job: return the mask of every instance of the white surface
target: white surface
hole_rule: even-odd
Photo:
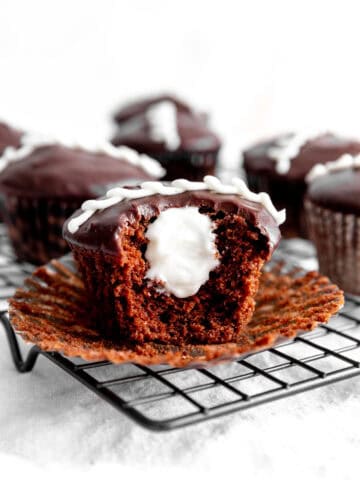
[[[193,469],[212,474],[221,472],[236,475],[239,479],[243,474],[253,479],[274,478],[331,478],[344,480],[357,478],[360,421],[359,416],[360,378],[355,379],[279,401],[245,412],[232,415],[200,425],[169,433],[152,433],[142,429],[107,405],[42,357],[32,373],[21,375],[16,373],[10,359],[3,332],[0,329],[0,362],[1,366],[0,413],[0,452],[17,456],[43,468],[49,464],[57,463],[82,469],[91,465],[110,463],[119,467],[147,468],[151,471],[172,466]]]
[[[149,261],[150,267],[146,274],[145,278],[161,283],[161,289],[174,295],[179,298],[185,298],[197,293],[200,288],[209,278],[209,273],[219,265],[218,253],[215,244],[216,237],[213,231],[215,226],[207,215],[200,213],[197,207],[185,207],[183,208],[171,208],[161,212],[157,219],[149,225],[145,235],[149,240],[145,254],[145,258]]]
[[[129,96],[166,89],[182,94],[199,109],[210,110],[214,125],[227,143],[222,156],[227,163],[236,163],[240,147],[259,137],[294,128],[332,128],[359,134],[360,81],[358,1],[221,1],[98,0],[25,1],[0,0],[0,116],[25,128],[55,135],[61,134],[101,141],[112,132],[107,117],[110,111]],[[220,474],[222,478],[309,478],[358,479],[360,380],[356,379],[196,427],[168,434],[152,434],[141,429],[101,402],[58,370],[41,360],[33,374],[19,375],[13,369],[2,331],[0,337],[0,453],[13,456],[1,464],[3,473],[10,464],[9,475],[21,469],[23,479],[34,469],[19,462],[25,458],[32,464],[65,463],[85,469],[96,463],[97,478],[112,478],[124,467],[147,466],[149,477],[155,466],[174,464]],[[104,473],[100,473],[99,462],[114,462]],[[62,472],[63,467],[52,467],[51,478]]]

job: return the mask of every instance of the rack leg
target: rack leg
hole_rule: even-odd
[[[33,346],[24,360],[20,350],[17,338],[6,314],[2,314],[0,317],[0,320],[3,325],[4,326],[9,343],[11,353],[16,369],[21,373],[30,372],[33,368],[40,352],[40,350],[37,346]]]

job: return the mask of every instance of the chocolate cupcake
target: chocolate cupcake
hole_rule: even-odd
[[[14,153],[21,145],[24,137],[23,132],[12,127],[4,122],[0,121],[0,158],[4,153],[6,149],[7,156],[11,156],[13,151]],[[4,207],[0,205],[0,222],[4,221],[2,213]],[[0,162],[0,171],[2,166]]]
[[[206,175],[214,174],[221,144],[219,138],[208,126],[207,115],[196,111],[182,101],[171,95],[162,95],[127,104],[115,114],[114,119],[117,125],[117,132],[111,141],[115,145],[125,145],[155,158],[160,162],[167,172],[165,179],[170,180],[177,178],[184,178],[192,180],[200,180]]]
[[[311,239],[315,244],[317,251],[320,271],[329,277],[343,289],[349,293],[360,295],[360,156],[344,155],[337,161],[322,165],[318,165],[313,168],[307,177],[309,185],[305,200],[305,207],[309,233]]]
[[[104,198],[88,201],[64,224],[64,237],[69,243],[87,289],[98,325],[106,336],[141,343],[152,341],[176,345],[187,343],[218,343],[235,341],[250,319],[255,307],[254,297],[257,291],[262,266],[271,256],[280,239],[279,224],[285,220],[285,212],[276,211],[268,195],[251,193],[241,179],[234,179],[232,185],[224,185],[216,177],[205,177],[203,182],[190,182],[186,180],[175,180],[169,185],[158,182],[145,182],[138,188],[116,188],[109,191]]]
[[[2,155],[7,147],[19,148],[21,144],[21,140],[23,135],[23,132],[12,127],[4,122],[0,121],[0,155]]]
[[[250,188],[256,191],[265,191],[270,194],[277,208],[287,208],[287,219],[282,229],[282,234],[286,237],[307,237],[307,232],[303,204],[303,200],[306,189],[305,177],[314,165],[330,162],[335,160],[345,153],[356,154],[360,152],[360,142],[355,140],[334,135],[330,133],[317,134],[313,133],[307,133],[291,134],[278,137],[255,145],[243,152],[244,166]]]
[[[158,178],[165,173],[159,163],[126,147],[116,148],[109,144],[91,151],[83,147],[45,141],[41,143],[27,143],[16,151],[7,149],[0,160],[0,164],[4,167],[0,174],[0,190],[4,207],[4,218],[8,228],[9,235],[18,258],[36,264],[45,263],[50,259],[60,256],[69,250],[62,236],[62,226],[67,217],[87,199],[95,198],[102,194],[112,185],[127,185]]]

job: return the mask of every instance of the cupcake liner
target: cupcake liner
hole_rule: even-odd
[[[44,351],[57,351],[68,356],[77,356],[87,360],[108,360],[114,363],[122,363],[131,362],[144,365],[166,363],[175,367],[198,366],[231,360],[275,345],[302,332],[314,329],[321,322],[327,322],[343,305],[344,299],[341,290],[327,278],[315,272],[304,272],[298,269],[287,271],[279,263],[262,275],[256,301],[257,305],[252,319],[238,337],[237,342],[220,344],[187,344],[180,346],[151,342],[142,344],[127,343],[104,337],[97,327],[97,322],[92,318],[91,309],[82,279],[76,271],[72,258],[68,256],[37,269],[25,282],[24,287],[17,290],[10,302],[9,314],[13,326],[24,339],[37,345]]]
[[[360,217],[352,214],[346,214],[329,210],[316,205],[307,199],[305,202],[305,208],[310,238],[316,246],[320,271],[324,274],[328,276],[343,289],[349,293],[360,295]]]
[[[199,152],[178,151],[174,152],[168,152],[156,155],[157,154],[151,154],[151,156],[157,159],[166,170],[167,172],[163,180],[173,180],[179,178],[185,178],[192,181],[202,181],[204,176],[209,175],[214,175],[218,161],[218,151],[210,152]]]
[[[9,195],[4,198],[3,213],[4,219],[7,226],[9,236],[16,254],[19,260],[25,261],[36,264],[41,264],[46,262],[53,258],[60,257],[70,250],[66,242],[62,237],[62,227],[65,221],[81,204],[83,200],[75,201],[66,201],[59,199],[42,199],[19,197],[13,195]]]

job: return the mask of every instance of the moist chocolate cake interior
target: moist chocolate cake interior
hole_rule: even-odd
[[[142,216],[122,228],[117,237],[119,247],[117,255],[98,250],[89,255],[81,245],[73,245],[73,251],[88,289],[89,297],[95,319],[100,320],[98,327],[107,337],[125,339],[137,343],[150,341],[178,345],[186,343],[220,343],[234,341],[251,317],[255,305],[253,300],[258,288],[261,267],[269,256],[269,246],[268,239],[259,229],[237,213],[216,210],[208,206],[201,206],[198,211],[209,216],[215,225],[216,245],[220,258],[220,265],[210,273],[210,278],[200,289],[197,294],[186,298],[179,298],[160,291],[162,286],[145,279],[149,264],[145,258],[148,240],[145,235],[148,225],[157,218]]]

